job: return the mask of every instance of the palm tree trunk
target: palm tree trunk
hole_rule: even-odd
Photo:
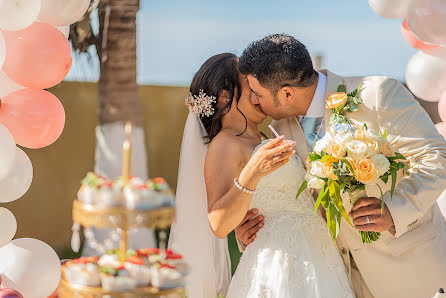
[[[136,15],[139,8],[139,0],[102,0],[99,5],[99,42],[97,46],[100,63],[100,70],[98,108],[98,124],[96,131],[95,173],[114,179],[121,175],[122,159],[122,143],[125,137],[124,127],[125,121],[131,121],[133,125],[132,136],[132,166],[131,171],[133,175],[146,179],[148,178],[146,152],[140,102],[138,96],[137,73],[136,30]],[[132,232],[130,238],[130,247],[135,248],[147,247],[155,244],[153,232],[148,230],[141,230],[137,232]],[[100,230],[95,232],[96,240],[102,241],[108,238],[108,230]],[[84,248],[84,255],[94,254],[88,244]]]

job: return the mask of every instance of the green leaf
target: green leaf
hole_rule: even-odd
[[[357,104],[353,103],[354,104],[350,104],[349,107],[350,111],[353,112],[358,110],[359,108]]]
[[[363,123],[363,127],[364,126],[367,131],[368,129],[367,124],[365,123]]]
[[[327,211],[327,226],[329,229],[332,235],[334,241],[336,242],[337,237],[339,232],[339,227],[337,218],[339,217],[340,219],[340,215],[335,205],[331,202]]]
[[[406,160],[406,158],[401,154],[397,152],[395,152],[395,155],[396,159]]]
[[[345,192],[344,191],[346,184],[345,183],[341,183],[340,186],[340,193],[341,195]]]
[[[316,214],[317,210],[323,199],[325,197],[328,195],[328,189],[326,185],[324,185],[324,186],[319,194],[319,195],[314,208],[314,215]]]
[[[359,94],[361,85],[360,83],[357,88],[355,90],[348,94],[350,96],[355,97]]]
[[[387,129],[385,128],[383,133],[382,136],[385,140],[387,137]]]
[[[390,169],[390,170],[392,177],[391,194],[391,199],[393,199],[393,194],[396,184],[397,174],[397,170],[393,168]]]
[[[352,225],[349,218],[347,213],[343,205],[341,196],[340,195],[340,188],[339,184],[335,181],[332,180],[332,183],[328,186],[329,191],[329,195],[335,205],[337,209],[348,223]]]
[[[297,194],[296,195],[296,199],[298,198],[303,191],[307,188],[308,182],[309,181],[304,180],[301,185],[299,189]]]
[[[385,174],[381,176],[380,178],[386,185],[388,181],[388,174]]]
[[[339,85],[337,89],[337,92],[346,92],[346,86],[344,85]]]
[[[383,193],[381,187],[380,188],[379,184],[376,184],[380,191],[380,196],[381,194],[380,200],[381,198],[381,215],[383,214],[384,210],[384,202]]]
[[[402,162],[398,162],[397,165],[398,170],[402,169],[406,167],[404,163]]]
[[[352,166],[348,160],[344,158],[342,158],[341,161],[347,166],[350,171],[350,173],[352,173],[355,177],[355,174]]]
[[[315,153],[310,152],[309,155],[310,160],[313,161],[318,160],[322,158],[321,156]]]

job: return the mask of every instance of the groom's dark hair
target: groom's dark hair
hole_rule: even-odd
[[[278,90],[284,86],[303,87],[309,87],[317,81],[317,73],[314,69],[310,55],[305,46],[295,38],[286,34],[272,34],[252,43],[246,48],[239,59],[239,69],[241,73],[255,76],[261,85],[266,88],[272,90],[274,97]]]

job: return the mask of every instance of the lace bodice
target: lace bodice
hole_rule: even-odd
[[[287,214],[300,221],[312,221],[314,204],[311,196],[308,190],[304,191],[299,198],[296,199],[296,195],[299,188],[305,177],[306,173],[305,169],[299,157],[296,155],[291,158],[289,162],[274,172],[262,178],[257,186],[256,193],[251,201],[250,208],[257,208],[267,218],[273,216],[277,221]],[[255,151],[267,141],[264,141],[253,151]]]

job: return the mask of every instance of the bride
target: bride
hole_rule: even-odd
[[[209,58],[194,76],[186,103],[190,111],[184,131],[177,189],[177,219],[170,234],[169,247],[182,253],[193,269],[187,279],[188,295],[193,298],[208,298],[223,295],[227,297],[354,297],[344,266],[321,217],[312,215],[314,203],[310,193],[305,191],[297,201],[295,195],[305,175],[305,169],[293,149],[295,143],[282,137],[262,141],[258,126],[266,117],[262,110],[250,102],[251,91],[246,78],[238,72],[238,59],[234,54],[225,53]],[[247,211],[256,207],[265,217],[265,226],[257,233],[256,240],[245,250],[232,281],[230,283],[230,264],[226,236],[241,223]]]

